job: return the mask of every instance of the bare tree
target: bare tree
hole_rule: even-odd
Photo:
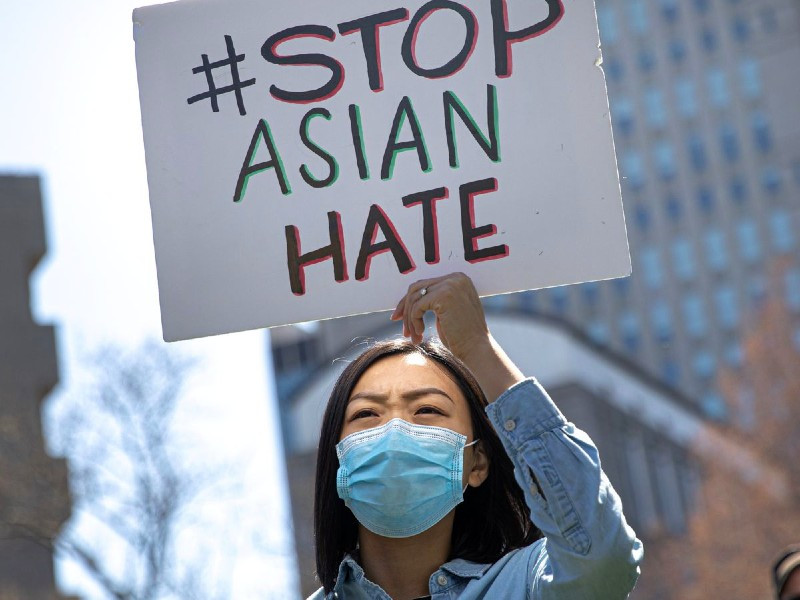
[[[109,598],[143,600],[174,597],[204,599],[230,597],[236,551],[235,536],[221,536],[202,524],[202,518],[194,508],[206,502],[222,502],[229,517],[238,520],[238,526],[267,527],[267,522],[241,522],[239,516],[264,514],[264,507],[243,507],[247,500],[242,492],[244,472],[240,465],[214,465],[205,454],[199,466],[191,466],[179,449],[172,420],[186,378],[193,365],[156,342],[149,342],[130,354],[111,348],[96,354],[93,377],[71,400],[67,414],[60,419],[58,435],[68,459],[77,522],[69,524],[56,542],[57,549],[79,564]],[[191,557],[192,550],[204,546],[213,549],[213,556]],[[194,531],[191,545],[180,541],[186,531]],[[267,555],[276,553],[274,547],[250,549]]]

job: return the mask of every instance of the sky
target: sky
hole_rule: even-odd
[[[32,310],[35,322],[56,325],[61,375],[60,383],[44,407],[45,431],[58,427],[58,414],[75,389],[85,357],[104,344],[133,348],[146,338],[161,339],[160,317],[136,77],[131,9],[147,3],[140,0],[27,0],[5,3],[0,21],[0,70],[4,76],[0,101],[0,174],[38,175],[41,179],[49,252],[31,278]],[[186,451],[246,460],[250,470],[247,493],[264,500],[274,518],[270,543],[282,552],[292,552],[286,527],[287,511],[284,468],[276,416],[267,331],[253,331],[169,345],[197,358],[202,367],[193,375],[178,416],[193,433]],[[97,598],[74,567],[62,561],[57,566],[57,576],[64,591]],[[277,597],[285,597],[294,584],[292,559],[270,562]],[[239,584],[244,590],[250,577],[264,576],[264,564],[243,556]],[[55,455],[63,449],[50,446]]]

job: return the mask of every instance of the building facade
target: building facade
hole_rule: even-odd
[[[71,513],[65,461],[47,456],[42,430],[40,409],[44,398],[59,381],[54,328],[33,323],[30,310],[29,277],[46,252],[45,231],[38,177],[0,177],[0,600],[43,600],[60,598],[55,589],[52,544],[59,530]]]
[[[596,4],[633,269],[632,277],[489,299],[490,304],[558,316],[582,329],[597,343],[629,357],[647,371],[694,400],[708,418],[725,419],[725,405],[714,383],[721,368],[739,368],[742,360],[741,340],[751,314],[769,293],[781,296],[794,317],[800,349],[800,210],[800,2],[776,0],[597,0]],[[770,273],[775,264],[781,266],[780,273]]]

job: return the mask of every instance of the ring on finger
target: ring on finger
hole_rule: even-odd
[[[420,296],[424,296],[428,293],[428,289],[427,287],[423,287],[419,292]]]

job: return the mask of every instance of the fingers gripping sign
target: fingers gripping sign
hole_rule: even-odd
[[[502,392],[521,380],[525,377],[490,334],[478,294],[470,278],[462,273],[454,273],[440,277],[418,281],[409,286],[405,295],[399,302],[390,319],[403,321],[403,334],[416,343],[422,342],[425,327],[423,317],[428,310],[436,314],[436,325],[439,337],[455,356],[462,360],[474,375],[489,401],[496,399]]]
[[[488,343],[489,335],[482,306],[472,281],[462,273],[454,273],[441,277],[417,281],[409,286],[407,293],[400,301],[391,317],[393,321],[403,319],[403,334],[416,343],[422,342],[425,327],[423,319],[425,313],[432,310],[435,314],[438,334],[443,343],[455,354],[463,360],[468,350],[476,345]]]

